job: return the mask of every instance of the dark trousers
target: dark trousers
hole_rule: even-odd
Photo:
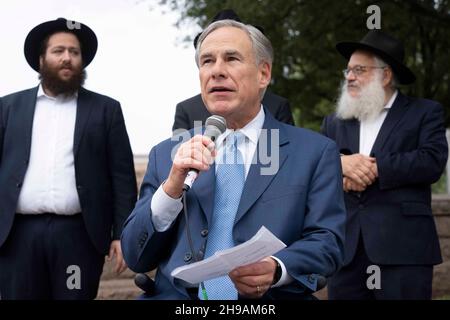
[[[328,299],[333,300],[430,300],[432,293],[432,285],[433,267],[429,265],[379,265],[381,278],[381,289],[369,289],[367,285],[367,281],[374,271],[367,273],[367,267],[376,264],[371,262],[366,253],[361,235],[354,258],[351,263],[341,269],[332,277],[328,280]]]
[[[81,213],[74,216],[63,216],[52,214],[26,215],[16,214],[14,224],[8,239],[0,249],[0,291],[1,299],[7,300],[12,299],[61,299],[65,300],[80,299],[94,299],[97,294],[99,282],[104,262],[104,256],[97,251],[93,245],[85,228]]]

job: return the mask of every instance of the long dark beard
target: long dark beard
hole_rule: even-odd
[[[40,73],[39,78],[44,88],[46,88],[56,95],[60,95],[61,94],[66,97],[72,96],[84,83],[87,76],[85,70],[80,68],[76,69],[72,66],[74,72],[71,78],[67,80],[64,80],[59,77],[58,72],[61,67],[55,68],[50,66],[44,61],[40,69]]]

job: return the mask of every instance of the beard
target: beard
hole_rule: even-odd
[[[347,120],[356,118],[360,121],[369,120],[369,121],[375,119],[381,112],[384,108],[386,95],[382,83],[381,75],[376,74],[375,76],[368,84],[361,88],[357,97],[353,97],[347,92],[348,82],[346,79],[340,88],[340,95],[338,99],[336,114],[339,119]]]
[[[44,58],[40,71],[39,79],[41,80],[43,87],[47,88],[56,95],[62,95],[66,97],[72,96],[83,85],[86,78],[86,71],[81,67],[75,67],[69,63],[70,64],[65,64],[55,67],[48,64]],[[61,78],[58,73],[62,68],[70,68],[73,72],[72,76],[66,80]]]

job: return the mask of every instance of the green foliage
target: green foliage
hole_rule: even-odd
[[[446,126],[450,124],[450,33],[450,7],[449,0],[409,0],[379,1],[357,0],[342,1],[324,0],[255,0],[251,1],[235,0],[161,0],[160,3],[180,12],[180,23],[187,20],[193,20],[203,28],[220,9],[233,8],[245,22],[263,27],[267,36],[271,39],[275,54],[271,90],[289,99],[295,115],[297,125],[318,130],[323,116],[333,111],[335,102],[342,77],[341,71],[347,63],[335,50],[335,43],[346,40],[359,41],[367,31],[366,21],[369,16],[366,12],[368,6],[376,3],[381,9],[381,29],[403,40],[406,49],[407,63],[416,74],[417,80],[415,84],[401,89],[406,94],[437,100],[446,107]],[[196,35],[190,35],[191,39]]]
[[[432,193],[435,194],[446,194],[447,192],[447,182],[448,176],[447,178],[447,173],[444,172],[442,176],[440,178],[436,183],[432,184]]]

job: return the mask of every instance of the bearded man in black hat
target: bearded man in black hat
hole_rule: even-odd
[[[439,243],[431,208],[431,184],[439,179],[445,167],[448,154],[448,147],[445,135],[443,108],[438,102],[405,96],[398,89],[399,84],[409,84],[415,81],[415,76],[404,63],[404,49],[402,43],[383,31],[371,31],[359,42],[344,42],[337,44],[336,48],[349,62],[344,72],[345,78],[338,101],[336,112],[323,120],[322,133],[335,140],[340,148],[347,217],[344,267],[330,279],[328,291],[330,299],[431,299],[433,266],[442,262]]]
[[[116,273],[126,269],[119,240],[123,223],[133,208],[137,197],[136,182],[132,153],[119,101],[84,89],[85,69],[94,58],[97,48],[97,38],[93,31],[86,25],[61,18],[40,24],[30,31],[25,41],[24,55],[31,67],[39,73],[41,82],[37,87],[8,95],[0,99],[0,294],[2,299],[92,299],[96,297],[105,255],[109,254],[108,258],[116,257]]]

